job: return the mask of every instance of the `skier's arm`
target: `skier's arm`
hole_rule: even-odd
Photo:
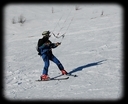
[[[55,48],[61,44],[62,43],[59,42],[55,43],[51,43],[51,48]]]
[[[61,43],[62,42],[58,42],[54,44],[57,46],[61,44]]]

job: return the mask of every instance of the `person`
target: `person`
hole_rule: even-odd
[[[43,69],[41,77],[40,75],[41,80],[49,80],[50,78],[48,74],[49,63],[51,63],[49,61],[51,60],[52,61],[57,65],[62,74],[63,75],[64,75],[68,74],[66,70],[65,71],[64,67],[60,61],[53,55],[52,48],[54,48],[58,47],[61,43],[57,42],[58,43],[53,43],[49,40],[50,36],[51,38],[50,31],[45,31],[42,33],[43,37],[44,38],[39,39],[38,42],[38,53],[39,51],[38,56],[39,54],[42,58],[44,62],[44,66]]]

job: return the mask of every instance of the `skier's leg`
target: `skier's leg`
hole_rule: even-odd
[[[60,70],[64,70],[64,68],[61,62],[53,55],[52,55],[50,59],[52,61],[57,65]]]
[[[44,63],[44,67],[42,73],[43,74],[48,75],[49,62],[49,57],[48,56],[44,54],[43,56],[42,54],[42,56]]]

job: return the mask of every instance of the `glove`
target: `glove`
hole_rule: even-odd
[[[56,45],[57,46],[61,44],[61,42],[57,42]]]

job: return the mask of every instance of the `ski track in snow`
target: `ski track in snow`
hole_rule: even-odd
[[[76,13],[67,33],[62,42],[60,46],[53,50],[54,55],[61,61],[67,71],[78,75],[78,77],[71,77],[67,80],[59,80],[43,82],[38,82],[34,81],[39,78],[41,74],[43,66],[42,58],[37,55],[36,48],[37,41],[41,36],[41,32],[46,29],[52,29],[56,25],[51,23],[53,22],[51,21],[58,22],[60,15],[61,11],[67,15],[67,8],[57,9],[60,7],[52,5],[55,7],[55,13],[49,13],[51,6],[41,7],[35,6],[35,10],[31,5],[29,9],[26,7],[14,9],[13,5],[6,8],[7,17],[4,19],[8,21],[5,24],[5,54],[4,61],[5,59],[4,79],[4,97],[10,100],[51,100],[89,100],[117,100],[121,98],[123,94],[122,93],[123,88],[122,83],[123,78],[122,69],[121,62],[122,64],[122,46],[122,38],[121,40],[122,32],[121,11],[118,6],[99,6],[101,7],[95,6],[84,6],[79,10],[77,12],[73,12],[70,18]],[[14,16],[18,16],[19,13],[13,13],[18,9],[21,14],[22,13],[19,9],[23,10],[27,9],[27,11],[24,11],[24,16],[26,16],[27,20],[24,24],[21,25],[17,23],[12,25],[9,20]],[[54,63],[50,62],[49,73],[49,77],[54,77],[60,74],[58,67]],[[103,8],[105,14],[103,16],[99,16]],[[57,25],[56,29],[60,29],[62,21]],[[52,36],[51,38],[54,42],[59,41]],[[70,19],[66,22],[64,28],[70,21]],[[43,28],[43,22],[47,24]],[[61,19],[64,21],[66,17]],[[33,13],[32,10],[37,11]],[[42,14],[45,13],[46,17]],[[73,6],[70,7],[73,9]],[[34,18],[32,15],[34,14]],[[62,28],[62,32],[64,31]],[[109,13],[109,15],[106,14]]]

